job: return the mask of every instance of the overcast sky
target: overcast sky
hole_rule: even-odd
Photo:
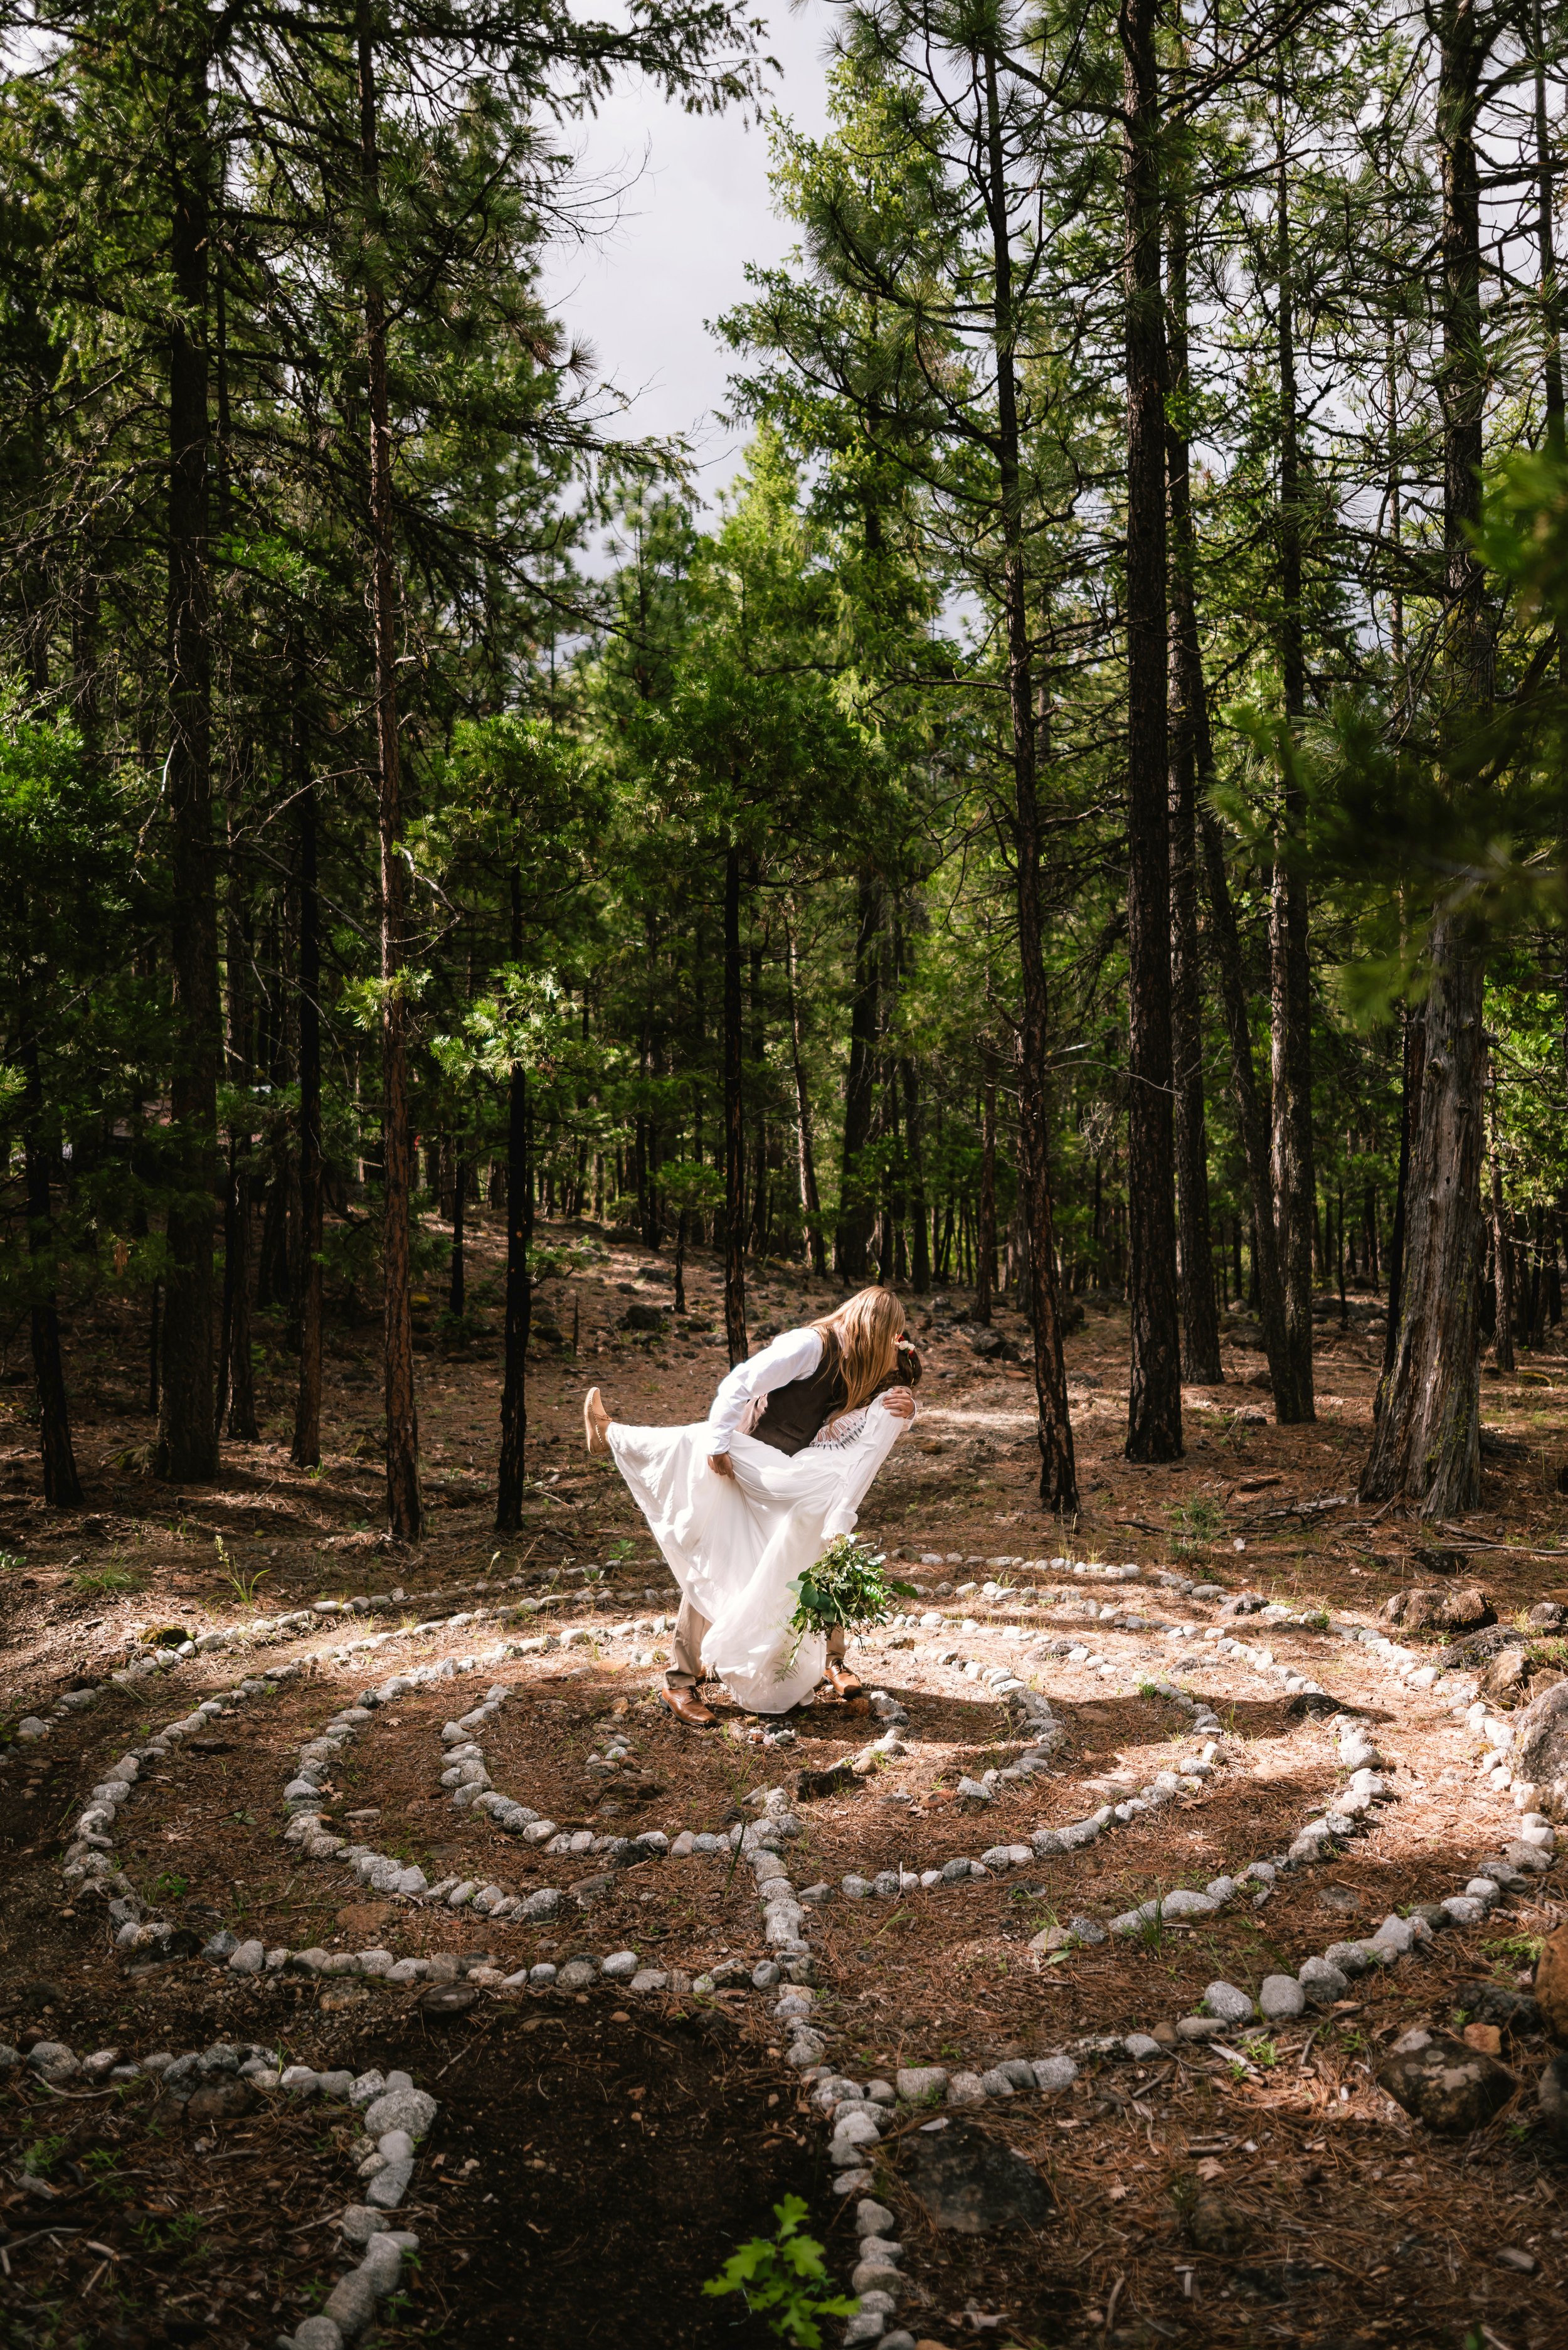
[[[705,325],[745,295],[744,265],[781,259],[794,239],[770,206],[766,133],[732,112],[715,119],[691,117],[632,86],[622,89],[578,135],[584,173],[602,187],[622,186],[618,224],[589,246],[556,248],[546,271],[545,290],[570,334],[592,345],[602,375],[632,400],[619,429],[628,434],[684,432],[692,442],[705,495],[712,498],[735,472],[742,439],[714,419],[725,393],[726,356]],[[803,130],[818,132],[825,124],[825,78],[821,58],[831,34],[831,11],[818,0],[794,13],[780,5],[770,16],[764,46],[784,68],[773,102]]]

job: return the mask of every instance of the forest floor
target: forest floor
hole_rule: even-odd
[[[219,1483],[172,1490],[148,1476],[143,1324],[111,1300],[73,1316],[67,1362],[87,1507],[43,1510],[23,1333],[0,1367],[0,2041],[141,2055],[248,2041],[317,2071],[403,2068],[441,2101],[399,2218],[421,2247],[366,2339],[382,2344],[742,2345],[772,2337],[699,2287],[796,2191],[846,2291],[857,2199],[835,2195],[826,2135],[751,1970],[768,1954],[751,1873],[702,1856],[624,1868],[520,1842],[441,1791],[441,1726],[492,1686],[512,1692],[482,1735],[493,1783],[574,1835],[724,1833],[776,1784],[801,1824],[781,1856],[793,1883],[832,1888],[808,1913],[819,2027],[835,2073],[865,2084],[927,2064],[958,2074],[1074,2051],[1078,2074],[1060,2094],[992,2097],[978,2125],[1027,2159],[1049,2200],[1027,2225],[971,2234],[935,2225],[917,2180],[929,2115],[901,2106],[872,2153],[908,2280],[896,2318],[919,2345],[1418,2345],[1544,2350],[1568,2344],[1568,2158],[1536,2116],[1543,2039],[1501,2032],[1520,2093],[1482,2129],[1451,2139],[1427,2135],[1376,2085],[1379,2053],[1409,2026],[1475,2012],[1478,1984],[1524,1987],[1542,1936],[1568,1913],[1552,1872],[1298,2020],[1188,2042],[1172,2031],[1218,1980],[1243,1991],[1395,1913],[1454,1894],[1518,1829],[1447,1686],[1414,1686],[1327,1625],[1367,1624],[1411,1583],[1479,1583],[1505,1626],[1539,1599],[1568,1600],[1568,1359],[1549,1352],[1484,1383],[1485,1506],[1449,1534],[1355,1503],[1382,1347],[1378,1300],[1324,1301],[1314,1424],[1272,1425],[1255,1329],[1231,1316],[1222,1384],[1186,1390],[1187,1455],[1168,1469],[1125,1462],[1127,1316],[1093,1306],[1067,1347],[1084,1512],[1065,1531],[1039,1511],[1028,1372],[971,1351],[961,1291],[909,1305],[927,1367],[919,1419],[870,1493],[860,1531],[898,1552],[930,1617],[878,1634],[853,1661],[908,1711],[904,1753],[820,1794],[796,1783],[859,1752],[879,1727],[864,1702],[803,1708],[777,1749],[722,1699],[714,1731],[682,1731],[656,1701],[674,1588],[613,1469],[583,1455],[580,1397],[595,1382],[623,1420],[699,1419],[724,1365],[716,1264],[688,1267],[689,1316],[633,1335],[627,1309],[670,1304],[670,1265],[638,1244],[566,1229],[541,1234],[579,1261],[544,1289],[529,1387],[532,1495],[521,1537],[493,1534],[502,1223],[483,1214],[471,1238],[471,1328],[456,1346],[421,1309],[420,1417],[431,1530],[416,1553],[382,1540],[377,1326],[333,1325],[318,1472],[289,1467],[293,1366],[277,1324],[257,1322],[260,1443],[225,1443]],[[270,2344],[317,2309],[348,2263],[334,2222],[354,2199],[355,2114],[329,2099],[242,2094],[202,2120],[146,2076],[89,2087],[21,2065],[0,2078],[0,2341],[9,2345]],[[126,1953],[89,1888],[61,1883],[70,1823],[117,1756],[237,1676],[297,1661],[303,1669],[148,1763],[114,1831],[114,1863],[192,1948],[218,1931],[345,1956],[342,1974],[294,1966],[244,1978],[205,1958]],[[283,1838],[296,1754],[368,1680],[451,1659],[474,1668],[470,1695],[438,1679],[397,1693],[332,1767],[323,1807],[426,1877],[564,1889],[563,1915],[500,1922],[366,1887]],[[1314,1679],[1379,1742],[1391,1800],[1331,1856],[1192,1921],[1043,1954],[1034,1937],[1279,1855],[1345,1782],[1327,1711],[1282,1690],[1284,1669]],[[1076,1819],[1197,1753],[1202,1737],[1165,1682],[1220,1714],[1210,1775],[1085,1849],[857,1901],[841,1880],[931,1868]],[[1005,1663],[1048,1699],[1064,1735],[1048,1771],[966,1800],[958,1784],[1017,1756],[1022,1733],[981,1676]],[[370,1948],[488,1969],[483,1993],[449,2001],[354,1971],[345,1955]],[[667,1986],[496,1989],[500,1974],[625,1950]],[[750,1282],[753,1334],[826,1310],[835,1288],[775,1267]],[[235,1640],[169,1667],[169,1690],[105,1679],[163,1641],[221,1630]],[[1234,1620],[1160,1574],[1261,1595],[1277,1612]],[[278,1613],[359,1596],[373,1606],[278,1631]],[[1116,1589],[1052,1560],[1138,1565]],[[18,1725],[92,1690],[29,1742]]]

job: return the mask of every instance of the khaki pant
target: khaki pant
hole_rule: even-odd
[[[709,1620],[699,1613],[690,1597],[683,1596],[677,1617],[671,1645],[671,1662],[665,1674],[666,1685],[673,1690],[694,1689],[708,1676],[701,1661],[701,1643],[709,1628]],[[846,1637],[843,1626],[835,1627],[827,1638],[827,1657],[830,1661],[843,1660]]]

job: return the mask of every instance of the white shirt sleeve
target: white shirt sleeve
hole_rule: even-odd
[[[735,1366],[720,1384],[707,1419],[710,1457],[729,1452],[731,1437],[752,1408],[775,1389],[815,1373],[822,1360],[823,1340],[814,1329],[804,1327],[784,1333],[746,1362]]]

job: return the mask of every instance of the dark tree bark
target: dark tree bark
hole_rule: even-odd
[[[1206,809],[1199,822],[1214,956],[1230,1052],[1232,1091],[1248,1176],[1251,1214],[1250,1300],[1259,1315],[1273,1394],[1276,1422],[1287,1423],[1298,1417],[1294,1406],[1293,1367],[1286,1336],[1283,1288],[1274,1222],[1268,1131],[1254,1070],[1249,1008],[1240,942],[1225,867],[1223,846],[1217,820]],[[1200,774],[1210,772],[1206,698],[1202,700]]]
[[[1204,698],[1198,647],[1189,441],[1182,422],[1189,396],[1187,325],[1187,217],[1184,199],[1176,198],[1169,208],[1167,290],[1173,417],[1165,437],[1170,539],[1169,774],[1171,933],[1171,1014],[1183,1376],[1193,1382],[1216,1383],[1223,1377],[1213,1271],[1203,1076],[1196,829],[1197,759],[1195,697]]]
[[[447,1312],[455,1320],[461,1318],[465,1311],[465,1215],[467,1187],[467,1161],[459,1150],[454,1164],[451,1252],[450,1255]]]
[[[982,1075],[981,1111],[981,1161],[977,1218],[975,1322],[983,1326],[991,1323],[997,1241],[996,1200],[996,1118],[997,1099],[996,1055],[994,1046],[988,1038],[981,1044]]]
[[[1175,1220],[1171,1031],[1170,893],[1167,703],[1166,364],[1161,268],[1156,0],[1121,0],[1119,31],[1124,60],[1124,243],[1127,442],[1126,598],[1127,607],[1129,1033],[1128,1196],[1131,1350],[1127,1458],[1162,1462],[1182,1455],[1179,1326]]]
[[[731,846],[725,859],[723,917],[723,1035],[722,1044],[725,1197],[724,1245],[724,1302],[726,1339],[731,1367],[746,1359],[749,1352],[745,1309],[743,1191],[746,1146],[742,1072],[742,1002],[740,907],[741,874],[739,851]]]
[[[1564,389],[1562,359],[1560,304],[1553,237],[1553,174],[1546,89],[1546,49],[1541,0],[1532,0],[1531,43],[1533,67],[1535,155],[1537,176],[1537,238],[1542,328],[1546,430],[1549,445],[1561,451],[1564,441]]]
[[[900,1064],[904,1107],[906,1154],[909,1172],[909,1210],[911,1234],[910,1284],[917,1296],[929,1294],[931,1284],[929,1211],[925,1185],[919,1066],[914,1056],[905,1055]]]
[[[753,1170],[746,1246],[749,1253],[759,1261],[766,1256],[770,1219],[770,1193],[766,1131],[765,1040],[763,1003],[763,942],[754,933],[748,948],[750,1035],[750,1088],[753,1104],[750,1158]],[[756,860],[752,861],[748,877],[754,905],[760,879]]]
[[[259,1441],[260,1430],[255,1410],[251,1329],[251,1278],[254,1157],[247,1107],[241,1123],[231,1128],[228,1180],[224,1216],[224,1259],[220,1367],[216,1400],[220,1418],[225,1413],[228,1436],[241,1441]],[[226,1055],[229,1084],[247,1092],[251,1082],[251,924],[238,866],[239,777],[232,773],[228,798],[226,939]]]
[[[1003,560],[1002,598],[1004,607],[1013,777],[1013,820],[1021,983],[1020,1014],[1016,1035],[1021,1197],[1030,1241],[1029,1318],[1033,1328],[1041,1469],[1039,1492],[1045,1506],[1063,1514],[1077,1510],[1078,1493],[1063,1349],[1051,1179],[1048,1077],[1050,1043],[1041,900],[1041,825],[1038,797],[1036,728],[1024,539],[1024,504],[1021,469],[1011,247],[1008,234],[1007,190],[994,55],[985,57],[988,141],[985,194],[991,228],[997,370],[997,448]]]
[[[24,985],[20,1005],[24,1081],[24,1165],[30,1278],[30,1338],[38,1409],[44,1501],[51,1508],[80,1507],[83,1494],[74,1456],[52,1265],[55,1245],[43,1083],[31,993]]]
[[[1516,1367],[1515,1342],[1517,1311],[1514,1252],[1508,1211],[1504,1200],[1499,1139],[1494,1072],[1488,1072],[1490,1097],[1490,1172],[1491,1237],[1495,1278],[1494,1358],[1499,1371],[1512,1371]]]
[[[1416,1502],[1430,1520],[1459,1517],[1480,1502],[1479,1277],[1482,1227],[1480,1191],[1483,1153],[1484,982],[1480,947],[1462,916],[1439,900],[1431,927],[1422,1080],[1412,1139],[1396,1356],[1359,1489],[1363,1500]],[[1490,701],[1490,639],[1472,532],[1480,515],[1486,379],[1480,291],[1480,186],[1475,135],[1481,73],[1500,18],[1479,27],[1473,0],[1444,0],[1436,20],[1439,44],[1438,127],[1443,175],[1441,394],[1445,468],[1444,738],[1449,755],[1460,764]]]
[[[1284,1278],[1286,1329],[1293,1372],[1294,1418],[1314,1419],[1312,1221],[1314,1184],[1312,1124],[1312,1024],[1308,906],[1297,854],[1305,807],[1300,787],[1287,772],[1282,790],[1281,847],[1273,868],[1271,910],[1272,1171],[1281,1261]],[[1281,85],[1276,130],[1277,319],[1281,438],[1279,502],[1282,673],[1286,726],[1293,739],[1305,714],[1299,433],[1293,333],[1293,269]]]
[[[1424,1072],[1425,1022],[1406,1009],[1402,1013],[1400,1149],[1395,1209],[1387,1257],[1388,1299],[1384,1359],[1375,1407],[1375,1419],[1381,1411],[1397,1353],[1401,1307],[1404,1245],[1412,1142]]]
[[[396,691],[397,596],[393,556],[394,521],[389,421],[387,304],[372,251],[364,294],[368,400],[369,415],[369,504],[379,868],[382,1080],[384,1336],[389,1530],[399,1540],[417,1541],[422,1523],[410,1298],[410,1213],[414,1165],[408,1097],[400,746]],[[357,32],[361,177],[368,235],[376,236],[380,207],[378,106],[372,19],[369,0],[358,0]]]
[[[846,1284],[859,1284],[867,1279],[873,1208],[861,1162],[871,1138],[875,1106],[875,1060],[879,1006],[880,892],[875,877],[863,874],[858,886],[849,1053],[845,1093],[839,1214],[835,1234],[834,1270]]]
[[[296,786],[299,866],[298,1066],[299,1094],[298,1163],[299,1232],[299,1369],[291,1457],[296,1467],[319,1466],[323,1345],[323,1276],[324,1169],[323,1165],[317,807],[302,721],[296,717]]]
[[[801,1015],[797,982],[797,949],[793,929],[787,943],[787,977],[794,1078],[796,1099],[799,1191],[803,1227],[811,1271],[820,1277],[826,1272],[826,1258],[815,1157],[811,1107],[804,1059]]]
[[[1190,742],[1205,890],[1210,909],[1210,938],[1230,1055],[1231,1086],[1247,1174],[1253,1238],[1250,1280],[1243,1288],[1240,1218],[1235,1224],[1235,1275],[1239,1297],[1255,1291],[1278,1422],[1295,1419],[1293,1374],[1286,1343],[1283,1295],[1275,1230],[1267,1123],[1254,1069],[1249,1003],[1239,934],[1227,877],[1221,835],[1206,800],[1214,777],[1212,742],[1197,616],[1195,535],[1189,495],[1172,495],[1174,658],[1179,679],[1177,699]],[[1179,188],[1172,202],[1173,290],[1182,297],[1170,306],[1181,370],[1186,363],[1184,198]],[[1179,412],[1168,432],[1168,458],[1172,484],[1190,484],[1189,457],[1184,420]]]
[[[525,1067],[514,1060],[509,1076],[507,1166],[507,1263],[496,1530],[513,1534],[520,1529],[525,1482],[526,1372],[532,1307],[530,1257],[534,1229],[534,1194],[531,1111]],[[520,964],[523,950],[523,904],[521,870],[514,866],[511,876],[512,953],[514,964]]]
[[[205,337],[213,166],[208,114],[206,31],[203,25],[185,48],[168,95],[167,168],[171,210],[170,272],[177,301],[169,343],[168,630],[169,637],[167,795],[170,815],[175,1030],[171,1091],[177,1184],[167,1213],[160,1417],[153,1462],[156,1474],[174,1482],[205,1481],[217,1473],[213,1235],[217,1177],[216,1116],[220,1038],[215,864],[211,785],[212,665],[209,564],[209,373]]]

